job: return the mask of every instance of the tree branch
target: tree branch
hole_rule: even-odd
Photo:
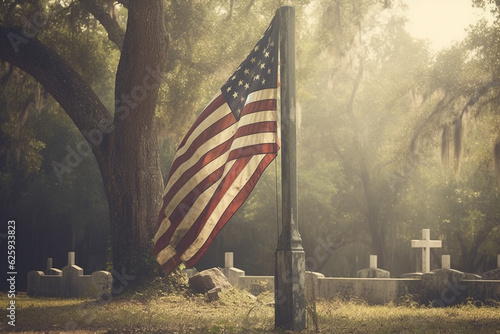
[[[95,93],[79,74],[75,71],[53,50],[43,44],[35,38],[26,37],[20,28],[0,27],[0,59],[8,62],[32,76],[43,85],[47,92],[51,94],[71,118],[79,130],[83,133],[88,132],[105,127],[109,128],[112,123],[111,115]],[[99,146],[92,146],[98,160],[101,152],[95,148]]]
[[[105,9],[94,0],[80,0],[83,6],[98,20],[108,33],[108,38],[121,50],[122,50],[125,33],[123,29],[119,25],[117,21],[113,19]]]

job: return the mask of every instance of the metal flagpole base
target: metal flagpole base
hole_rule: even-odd
[[[300,331],[306,329],[306,316],[305,285],[305,255],[304,251],[300,249],[296,250],[283,250],[277,249],[275,256],[276,263],[275,288],[275,327],[284,329]]]

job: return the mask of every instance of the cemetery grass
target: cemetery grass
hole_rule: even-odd
[[[274,329],[274,295],[270,292],[265,292],[257,297],[250,297],[248,292],[236,289],[230,289],[222,292],[218,301],[207,302],[206,296],[192,293],[187,290],[183,292],[149,294],[136,294],[111,298],[104,300],[33,298],[25,296],[16,296],[16,327],[9,326],[4,315],[0,327],[0,332],[37,333],[73,333],[78,334],[97,333],[101,334],[128,333],[208,333],[212,334],[247,333],[291,333],[287,331]],[[314,305],[308,305],[308,328],[304,333],[487,333],[500,334],[500,304],[478,307],[473,303],[445,308],[430,308],[408,301],[400,305],[387,305],[371,306],[361,301],[349,301],[337,299],[332,301],[320,300]],[[9,301],[7,295],[1,295],[0,304],[5,313]]]

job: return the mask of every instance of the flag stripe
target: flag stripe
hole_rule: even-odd
[[[239,127],[256,122],[255,117],[259,117],[251,114],[261,111],[272,110],[276,110],[276,99],[268,100],[276,96],[269,94],[273,92],[267,92],[268,99],[261,101],[254,101],[254,97],[264,97],[261,91],[260,94],[254,94],[257,96],[249,98],[250,102],[245,108],[241,118],[238,124],[226,104],[220,107],[224,112],[221,116],[217,109],[213,111],[217,118],[207,117],[206,122],[202,122],[198,128],[192,128],[190,137],[186,141],[189,145],[178,150],[175,159],[174,164],[172,165],[169,177],[173,177],[173,175],[180,165],[192,157],[196,151],[201,146],[210,147],[210,143],[218,141],[221,142],[225,136],[231,137],[235,127]],[[261,115],[260,117],[266,117],[269,121],[269,115]],[[214,100],[218,103],[221,101],[218,98]],[[219,135],[223,137],[216,137]]]
[[[224,176],[220,178],[196,198],[196,200],[189,207],[189,209],[184,216],[181,222],[172,222],[168,219],[171,225],[165,234],[169,234],[165,238],[161,237],[162,241],[167,241],[172,247],[176,248],[178,243],[190,229],[195,222],[196,218],[201,214],[213,196],[219,185],[230,170],[232,165],[235,161],[232,162],[225,165]]]
[[[212,100],[202,112],[198,117],[195,122],[187,133],[177,149],[177,153],[182,154],[182,149],[185,147],[189,147],[191,143],[189,141],[190,138],[196,138],[198,135],[194,132],[197,130],[202,131],[207,127],[202,124],[212,124],[219,119],[230,112],[230,108],[226,104],[224,97],[219,92]]]
[[[240,184],[236,182],[252,157],[246,157],[235,161],[222,181],[218,186],[210,201],[192,225],[192,232],[184,237],[180,242],[176,248],[181,255],[181,259],[185,261],[189,260],[189,254],[187,259],[184,253],[190,247],[200,248],[193,244],[207,223],[209,224],[208,228],[212,227],[219,219],[221,214],[217,211],[214,215],[215,208],[222,209],[219,205],[223,201],[222,210],[227,207],[224,202],[225,196],[229,197],[233,194],[227,192],[231,186],[235,186],[231,189],[239,188]]]
[[[204,139],[203,144],[198,147],[192,147],[184,156],[179,157],[179,161],[184,164],[178,172],[174,172],[168,186],[170,188],[165,195],[166,200],[170,200],[170,196],[168,192],[175,191],[176,189],[175,183],[181,182],[187,178],[190,172],[206,165],[228,151],[229,149],[236,150],[241,147],[252,145],[256,145],[258,141],[275,143],[276,121],[265,121],[269,119],[270,111],[264,112],[256,112],[250,120],[255,122],[244,126],[240,126],[235,132],[234,127],[227,128],[209,140]],[[272,133],[272,138],[268,136],[255,136],[266,132]],[[214,143],[220,142],[226,138],[228,136],[226,141],[214,148]],[[193,156],[187,156],[190,152]],[[264,121],[258,122],[262,119]],[[197,151],[194,153],[191,151]],[[182,175],[178,175],[184,172]]]
[[[227,142],[217,147],[198,160],[197,164],[188,169],[176,183],[172,187],[165,196],[165,202],[169,201],[170,207],[161,209],[164,211],[170,211],[171,207],[178,205],[178,200],[173,200],[174,195],[178,198],[186,192],[181,190],[181,188],[188,189],[197,187],[196,176],[202,174],[207,174],[209,170],[213,170],[218,168],[224,164],[227,160],[231,160],[245,155],[263,153],[276,152],[276,134],[271,131],[276,131],[276,122],[261,122],[258,129],[252,132],[253,126],[247,126],[236,132],[240,137],[236,138],[233,142]],[[217,156],[217,159],[210,158],[210,155]],[[229,148],[234,148],[230,151],[226,150]],[[262,131],[263,133],[257,132]]]
[[[244,111],[245,115],[240,120],[244,127],[237,131],[233,142],[227,141],[211,150],[197,159],[192,159],[191,163],[197,163],[188,168],[188,162],[183,168],[187,168],[182,176],[172,175],[167,185],[164,196],[164,203],[170,203],[162,208],[161,212],[168,212],[178,205],[185,194],[193,189],[198,188],[198,180],[194,177],[197,175],[207,175],[210,170],[215,170],[221,166],[229,159],[233,159],[248,154],[268,153],[276,151],[276,114],[275,110],[265,110],[269,108],[276,108],[276,103],[266,100],[262,103],[252,103],[245,107]],[[258,138],[254,136],[245,136],[249,138],[240,139],[235,137],[250,134],[252,127],[256,124],[262,126],[265,130],[261,130],[256,126],[258,131],[270,131],[275,133]],[[160,226],[164,218],[158,221],[160,225],[155,237],[156,242],[169,226]],[[276,93],[268,90],[267,94],[256,94],[254,95],[263,98]],[[230,146],[234,149],[228,154],[227,150]],[[270,122],[261,122],[264,120],[273,120]],[[220,142],[222,140],[217,137],[216,141]],[[258,144],[259,141],[267,144]],[[259,108],[266,109],[261,112]],[[258,122],[252,125],[252,121]],[[210,148],[211,143],[206,145]],[[177,199],[173,199],[174,195]]]
[[[178,212],[177,216],[185,214],[185,210],[189,209],[190,203],[194,202],[198,195],[207,189],[208,185],[212,184],[214,180],[219,178],[222,171],[222,166],[199,183],[191,181],[194,185],[183,191],[179,188],[175,194],[179,197],[186,193],[186,191],[190,191],[180,202],[176,201],[170,203],[177,206],[167,223],[166,221],[162,229],[159,229],[155,237],[155,242],[158,242],[155,246],[155,252],[160,247],[165,244],[172,235],[173,231],[168,234],[167,229],[171,227],[171,221],[177,221],[175,213]],[[244,148],[240,151],[234,151],[234,156],[247,156],[253,154],[272,153],[277,151],[277,147],[276,144],[262,144]],[[165,214],[163,214],[160,219],[161,219],[160,224],[165,218]],[[165,207],[162,207],[162,214],[167,211]]]
[[[230,112],[222,118],[216,122],[210,125],[200,133],[198,134],[201,131],[196,131],[198,136],[190,143],[190,145],[182,155],[178,155],[174,163],[171,168],[171,173],[174,174],[182,164],[194,157],[200,156],[199,150],[204,147],[211,147],[212,142],[221,142],[221,138],[227,137],[229,138],[234,135],[234,130],[237,125],[233,116]]]
[[[200,207],[195,205],[198,200],[204,201],[206,197],[210,197],[213,193],[218,185],[217,180],[220,182],[222,174],[224,170],[224,166],[222,166],[218,169],[208,177],[205,182],[200,183],[200,187],[195,187],[187,194],[185,198],[192,198],[191,202],[186,202],[190,204],[184,204],[183,207],[187,209],[183,216],[184,220],[187,216],[187,212],[191,211],[191,215],[192,214]],[[185,227],[181,227],[180,224],[182,220],[177,220],[172,223],[171,219],[176,217],[169,215],[169,217],[164,218],[168,221],[168,225],[163,235],[159,236],[159,239],[155,242],[161,246],[164,246],[169,243],[176,245],[174,241],[170,240],[172,237],[175,230],[181,228],[185,231]]]
[[[275,98],[275,90],[271,91],[267,90],[264,92],[259,92],[259,94],[251,94],[255,96],[249,96],[249,100],[253,102],[248,105],[248,111],[245,109],[245,115],[241,118],[239,123],[237,124],[227,105],[223,105],[219,108],[225,110],[223,114],[217,116],[223,118],[222,122],[215,121],[209,125],[208,121],[211,117],[206,118],[207,122],[203,122],[200,129],[190,129],[195,131],[190,131],[193,136],[206,134],[206,130],[210,128],[214,135],[204,137],[205,143],[203,140],[197,141],[197,137],[188,137],[189,147],[184,146],[184,149],[178,150],[174,159],[174,163],[171,169],[168,182],[163,195],[164,197],[174,183],[180,178],[179,174],[197,161],[211,149],[219,143],[222,143],[234,137],[234,132],[238,126],[254,123],[259,119],[262,121],[267,120],[276,122],[276,118],[275,114],[276,106],[275,100],[267,100],[270,98]],[[261,98],[268,97],[262,103],[254,102],[257,97]],[[226,126],[229,119],[233,119],[233,125],[228,127]],[[260,111],[268,111],[267,113],[259,114],[255,114]],[[219,114],[217,110],[213,110],[214,114]],[[217,98],[214,100],[218,103],[221,101]]]
[[[225,160],[225,156],[223,153],[227,152],[227,146],[225,143],[218,146],[214,149],[208,152],[203,156],[192,166],[188,168],[185,172],[171,187],[167,194],[164,195],[165,200],[170,202],[172,207],[178,202],[172,200],[174,196],[181,196],[180,192],[182,188],[187,189],[191,189],[197,185],[196,179],[192,178],[200,173],[210,170],[215,170],[224,164]],[[169,209],[165,210],[169,212]]]
[[[262,173],[275,157],[275,154],[267,154],[265,157],[260,163],[257,169],[240,193],[236,196],[227,209],[221,217],[219,222],[211,232],[197,252],[192,256],[190,260],[186,261],[186,266],[192,266],[196,264],[211,244],[219,232],[243,203],[251,192],[255,186]]]
[[[187,189],[178,189],[176,193],[177,198],[175,201],[171,201],[168,209],[163,209],[163,212],[173,212],[169,217],[169,221],[175,225],[190,207],[200,193],[204,192],[209,184],[211,184],[220,177],[222,171],[221,166],[201,182],[196,182],[198,179],[192,178],[189,182],[185,184]],[[231,152],[235,157],[246,156],[253,154],[271,153],[277,151],[276,144],[263,144],[257,145],[250,146]],[[158,241],[161,234],[165,233],[162,239],[168,239],[172,235],[164,232],[167,230],[161,230],[160,235],[157,234],[156,241]],[[184,198],[180,199],[180,197],[188,192]],[[175,205],[175,210],[170,208]],[[172,226],[169,224],[166,228]],[[198,173],[193,176],[199,175]]]
[[[180,254],[180,259],[190,265],[189,261],[194,264],[199,259],[190,259],[196,255],[201,256],[210,245],[217,234],[241,205],[253,189],[262,173],[269,164],[275,158],[275,154],[267,154],[239,160],[237,166],[233,166],[229,174],[231,177],[225,179],[223,184],[219,185],[217,193],[213,194],[210,205],[205,208],[191,228],[188,237],[183,238],[181,242],[175,247],[175,253]],[[224,204],[228,199],[232,201],[230,206]],[[175,264],[178,260],[173,255],[172,260]],[[232,192],[227,192],[229,188]]]
[[[275,133],[266,133],[264,137],[262,134],[246,136],[237,138],[232,142],[228,142],[218,146],[215,150],[219,151],[224,151],[224,146],[231,146],[235,148],[232,151],[226,152],[217,159],[211,161],[212,165],[208,164],[204,166],[208,170],[217,170],[228,160],[234,159],[240,156],[251,154],[276,152],[276,121],[272,122],[258,122],[257,125],[261,126],[264,124],[264,130],[271,131]],[[176,207],[181,206],[180,213],[184,214],[191,204],[189,201],[185,201],[180,198],[191,197],[189,193],[199,193],[205,189],[205,184],[199,184],[198,175],[207,175],[209,172],[195,165],[186,172],[171,189],[165,196],[165,202],[169,203],[168,207],[162,209],[162,212],[166,215]],[[267,111],[257,113],[257,106],[266,107],[276,107],[275,103],[266,102],[261,104],[253,103],[247,106],[253,114],[245,113],[249,115],[254,115],[257,122],[263,119],[276,118],[275,111]],[[159,242],[155,248],[156,252],[172,235],[173,231],[167,232],[168,227],[173,230],[177,221],[173,222],[170,216],[169,223],[164,223],[164,228],[159,229],[155,237],[155,241]],[[240,135],[247,134],[251,134],[252,125],[249,117],[241,117],[245,125],[240,132]],[[214,174],[210,174],[212,180],[218,178]],[[199,165],[203,165],[204,160],[200,159]],[[268,142],[265,144],[259,144],[259,142]],[[161,242],[158,240],[163,236]],[[258,128],[257,131],[263,131]],[[246,122],[243,118],[247,118]],[[173,199],[174,195],[177,199]]]

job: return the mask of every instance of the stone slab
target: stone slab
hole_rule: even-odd
[[[365,269],[359,270],[357,273],[357,277],[360,278],[390,278],[390,272],[382,269],[376,268],[367,268]]]

